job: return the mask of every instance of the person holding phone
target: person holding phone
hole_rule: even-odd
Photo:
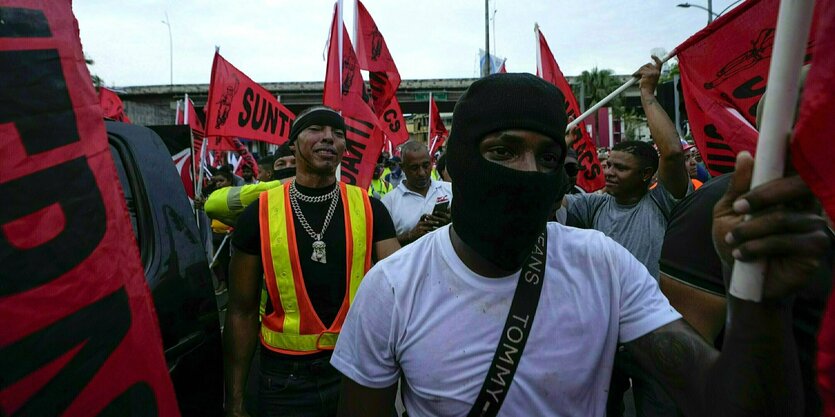
[[[449,206],[452,199],[452,188],[449,182],[435,180],[431,178],[431,165],[429,151],[425,144],[415,141],[410,141],[401,146],[401,167],[406,178],[396,187],[382,198],[382,202],[388,210],[394,223],[398,240],[402,246],[408,244],[426,234],[448,224],[451,219]]]

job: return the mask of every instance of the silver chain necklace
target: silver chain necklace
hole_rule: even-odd
[[[314,241],[312,247],[313,251],[311,258],[314,262],[326,263],[326,244],[322,239],[327,228],[332,218],[339,200],[339,189],[338,184],[335,184],[334,190],[322,196],[308,196],[300,192],[296,187],[295,180],[290,184],[290,200],[292,209],[297,215],[302,226]],[[298,200],[310,203],[319,203],[327,201],[329,198],[331,201],[321,232],[317,234],[308,223],[299,207]]]

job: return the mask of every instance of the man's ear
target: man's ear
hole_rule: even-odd
[[[649,183],[652,179],[652,178],[655,173],[655,171],[651,168],[653,167],[646,167],[641,171],[643,171],[642,178],[645,183]]]

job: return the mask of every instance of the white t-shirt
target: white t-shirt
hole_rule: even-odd
[[[466,416],[479,393],[505,323],[519,274],[496,279],[479,276],[467,268],[453,251],[447,226],[425,236],[377,264],[366,274],[344,324],[331,363],[344,374],[361,385],[376,388],[392,386],[403,373],[406,382],[402,387],[406,408],[413,416]],[[522,358],[499,415],[504,416],[604,416],[616,344],[633,340],[681,317],[670,305],[645,267],[623,248],[600,232],[567,227],[549,222],[545,279],[538,307]]]
[[[429,214],[433,212],[435,206],[438,202],[449,201],[451,204],[452,196],[451,183],[442,181],[431,180],[431,184],[425,196],[415,192],[411,191],[406,187],[405,182],[401,182],[398,186],[384,196],[381,200],[388,210],[392,218],[396,232],[399,235],[407,232],[413,229],[417,224],[423,214]]]

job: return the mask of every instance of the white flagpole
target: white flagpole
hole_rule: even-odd
[[[184,123],[185,125],[189,125],[189,102],[188,93],[184,94]]]
[[[208,138],[204,138],[203,142],[201,146],[200,156],[199,163],[200,171],[198,176],[197,191],[196,197],[202,193],[202,188],[204,173],[204,161],[205,155],[207,148],[207,144]]]
[[[359,25],[358,10],[359,4],[359,0],[355,0],[354,3],[354,22],[353,41],[355,45],[354,46],[356,49],[356,44],[358,44],[359,40],[358,41]]]
[[[536,62],[538,75],[541,77],[543,76],[543,71],[541,59],[541,51],[540,36],[539,27],[538,23],[535,23],[534,32],[535,32],[536,52]]]
[[[343,78],[342,70],[343,55],[343,24],[344,26],[343,17],[343,0],[337,0],[337,14],[338,46],[338,55],[339,59],[338,63],[340,79],[340,84]]]
[[[568,124],[566,131],[569,131],[579,124],[582,120],[595,113],[599,109],[633,85],[640,79],[636,77],[633,77],[617,89],[588,109],[583,113]],[[675,51],[674,51],[661,58],[662,65],[670,59],[675,56]],[[540,72],[541,70],[541,63],[540,65]]]
[[[430,92],[428,106],[428,113],[427,136],[427,143],[434,147],[434,143],[429,144],[432,140],[432,105],[433,95],[431,91]],[[430,146],[430,151],[432,149]]]
[[[814,8],[814,0],[782,0],[780,4],[766,94],[751,186],[752,188],[772,180],[783,176],[786,153],[787,141],[795,117],[798,94],[798,81],[807,45]],[[735,261],[729,292],[738,298],[758,302],[762,300],[762,289],[766,268],[765,260],[755,262]]]
[[[337,0],[337,17],[338,55],[339,59],[337,64],[339,69],[339,80],[340,90],[343,77],[342,69],[343,57],[343,37],[344,32],[343,27],[344,27],[343,16],[343,0]],[[335,177],[337,181],[341,181],[341,162],[336,168]],[[341,93],[340,96],[340,108],[339,113],[342,114]]]

